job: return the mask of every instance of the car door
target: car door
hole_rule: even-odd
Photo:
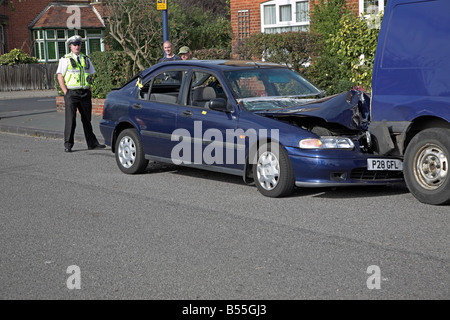
[[[176,159],[180,162],[193,164],[194,166],[209,167],[214,167],[216,172],[222,169],[230,173],[239,173],[230,171],[243,169],[243,164],[236,160],[237,153],[239,146],[235,137],[237,125],[237,118],[235,112],[216,111],[208,108],[208,102],[216,98],[223,98],[228,101],[228,97],[218,77],[214,73],[204,70],[193,70],[186,79],[185,105],[180,106],[177,119],[177,130],[179,133],[179,144],[173,151],[172,158]]]
[[[176,128],[177,115],[179,108],[182,85],[186,70],[181,69],[166,68],[157,70],[144,80],[137,95],[136,102],[132,107],[132,116],[138,125],[140,130],[145,155],[152,156],[157,160],[159,158],[170,159],[172,149],[176,142],[172,140],[172,134]]]

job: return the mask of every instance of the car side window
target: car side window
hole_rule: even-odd
[[[138,79],[136,84],[139,88],[137,97],[141,100],[148,100],[149,94],[149,89],[151,85],[151,81],[148,81],[144,84],[142,84],[141,79]]]
[[[175,104],[180,100],[178,100],[180,92],[181,85],[185,72],[181,71],[171,71],[164,71],[151,78],[150,80],[143,84],[138,97],[143,100],[147,100],[164,103]]]
[[[193,106],[197,106],[203,108],[207,108],[207,103],[213,99],[218,98],[222,98],[227,99],[225,92],[222,85],[215,75],[205,72],[194,71],[190,80],[190,87],[188,103]]]

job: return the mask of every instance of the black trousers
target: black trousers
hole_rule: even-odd
[[[72,148],[74,144],[74,136],[76,125],[76,112],[79,111],[84,131],[86,142],[88,147],[94,147],[99,144],[99,143],[93,131],[91,123],[92,113],[92,100],[91,102],[92,95],[90,90],[80,89],[82,90],[68,90],[64,97],[65,105],[65,119],[64,142],[65,148]]]

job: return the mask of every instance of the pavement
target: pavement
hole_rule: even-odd
[[[48,107],[42,108],[38,110],[16,111],[2,111],[0,107],[0,132],[5,132],[9,133],[64,140],[64,132],[65,112],[56,112],[56,101],[51,98],[56,98],[57,94],[55,90],[28,90],[26,91],[12,91],[4,92],[0,91],[0,99],[3,104],[8,103],[8,100],[30,98],[38,98],[44,100],[48,100]],[[83,128],[80,115],[77,113],[77,124],[74,138],[75,142],[74,149],[82,149],[87,148],[84,136]],[[96,135],[99,142],[104,144],[104,139],[100,132],[99,124],[103,116],[97,116],[93,115],[91,122],[93,130]]]

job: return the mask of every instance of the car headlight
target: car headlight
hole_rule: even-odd
[[[323,137],[319,138],[312,138],[304,139],[299,141],[299,147],[303,149],[341,149],[352,150],[355,146],[351,139],[347,138],[339,137]]]

